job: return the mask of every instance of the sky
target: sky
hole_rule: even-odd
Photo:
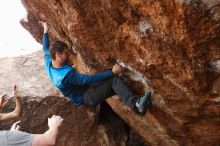
[[[0,58],[5,57],[12,57],[29,54],[37,51],[41,49],[42,48],[41,44],[37,43],[35,40],[27,30],[23,28],[19,22],[26,14],[25,8],[22,5],[20,0],[5,0],[1,2],[0,9]]]

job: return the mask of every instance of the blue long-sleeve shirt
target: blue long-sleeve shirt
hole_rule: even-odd
[[[77,105],[81,104],[83,100],[83,95],[86,90],[88,86],[99,82],[112,76],[114,76],[113,75],[112,71],[108,71],[91,75],[87,75],[79,73],[73,68],[67,64],[63,64],[63,66],[59,68],[56,68],[52,67],[52,61],[51,57],[49,53],[49,37],[47,33],[43,33],[43,48],[45,64],[45,69],[50,79],[55,86],[61,91],[63,95],[67,97]]]

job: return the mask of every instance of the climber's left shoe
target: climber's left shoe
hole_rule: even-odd
[[[151,95],[151,91],[147,91],[144,96],[143,96],[138,99],[137,100],[135,105],[136,109],[135,107],[135,112],[136,112],[143,116],[145,114],[146,110],[150,105],[151,103],[151,98],[150,100]]]

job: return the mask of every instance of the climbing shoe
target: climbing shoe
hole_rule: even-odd
[[[136,106],[135,111],[137,113],[143,116],[145,114],[146,110],[149,106],[151,102],[150,98],[151,96],[151,91],[147,91],[144,96],[143,96],[138,99],[137,100],[135,106]]]

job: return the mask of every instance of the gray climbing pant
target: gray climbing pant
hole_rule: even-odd
[[[109,97],[113,96],[114,95],[118,95],[123,102],[123,103],[127,105],[132,109],[134,108],[136,100],[137,100],[137,96],[135,96],[121,77],[116,76],[111,78],[110,78],[98,84],[90,86],[86,91],[84,94],[84,96],[83,105],[89,107],[94,107],[102,102]]]

